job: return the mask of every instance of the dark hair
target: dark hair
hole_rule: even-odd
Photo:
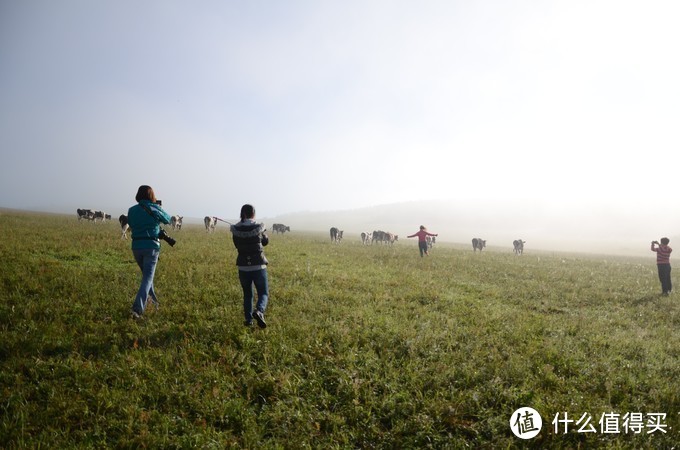
[[[423,225],[420,225],[420,230],[424,230],[427,228]]]
[[[147,200],[155,203],[156,201],[155,193],[151,187],[146,185],[143,185],[139,187],[135,198],[138,203],[143,200]]]
[[[249,204],[246,204],[242,206],[240,214],[240,218],[242,221],[246,219],[251,219],[255,217],[255,207]]]
[[[660,241],[662,245],[668,245],[670,241],[668,238],[664,237],[663,239],[662,237]]]

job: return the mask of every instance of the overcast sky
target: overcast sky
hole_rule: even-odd
[[[151,184],[170,213],[198,217],[208,214],[235,217],[243,202],[255,203],[260,215],[271,216],[298,211],[344,210],[389,203],[436,199],[550,204],[553,210],[587,204],[625,210],[660,208],[658,216],[647,219],[677,227],[677,169],[680,114],[680,3],[675,1],[346,1],[152,1],[25,0],[0,2],[0,207],[72,212],[78,207],[108,210],[115,215],[128,209],[140,184]]]

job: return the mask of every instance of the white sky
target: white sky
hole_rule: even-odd
[[[260,217],[304,211],[343,210],[388,203],[433,199],[515,201],[568,206],[607,203],[609,207],[633,210],[643,202],[674,213],[680,110],[680,3],[675,1],[333,1],[153,1],[21,0],[0,3],[0,207],[72,212],[78,207],[107,210],[116,215],[128,209],[140,184],[150,184],[171,214],[236,216],[243,202],[255,203]]]

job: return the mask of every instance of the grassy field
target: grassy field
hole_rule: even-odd
[[[524,448],[669,448],[679,442],[680,379],[680,308],[676,297],[661,297],[653,253],[644,259],[527,252],[518,258],[508,250],[474,253],[466,247],[439,245],[429,258],[420,259],[415,240],[397,243],[393,248],[360,246],[359,238],[349,236],[339,245],[332,245],[324,235],[274,235],[267,250],[271,291],[267,330],[244,328],[233,244],[224,226],[211,236],[198,226],[171,233],[179,241],[173,249],[164,244],[156,276],[156,288],[163,306],[157,313],[150,308],[142,321],[132,321],[129,312],[140,278],[127,241],[121,241],[117,224],[78,223],[76,217],[3,211],[0,217],[0,447],[6,448],[187,448]],[[515,409],[529,406],[540,412],[544,425],[538,437],[525,441],[513,436],[509,423]],[[626,413],[641,413],[645,419],[640,434],[623,430]],[[648,426],[652,413],[666,413],[664,433]],[[619,433],[598,423],[604,413],[617,418]],[[565,414],[576,421],[555,431],[552,420]],[[594,433],[577,432],[590,415]]]

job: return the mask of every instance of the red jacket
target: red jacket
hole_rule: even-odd
[[[426,240],[426,236],[437,236],[437,234],[433,234],[428,232],[424,230],[421,230],[416,233],[406,237],[409,238],[418,236],[419,242],[425,242]]]

